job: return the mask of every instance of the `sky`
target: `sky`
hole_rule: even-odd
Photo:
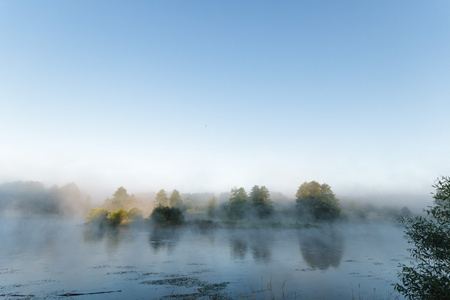
[[[38,180],[48,185],[72,182],[97,197],[109,196],[121,185],[132,193],[177,189],[182,192],[218,192],[241,186],[247,189],[259,184],[292,197],[303,182],[313,180],[329,184],[338,196],[356,193],[395,193],[428,194],[437,177],[450,175],[450,44],[450,2],[446,1],[191,1],[32,1],[0,0],[0,182]]]

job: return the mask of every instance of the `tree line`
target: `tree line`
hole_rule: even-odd
[[[228,220],[237,221],[247,219],[269,219],[276,214],[274,203],[271,199],[270,192],[265,186],[254,185],[248,194],[243,187],[237,188],[232,188],[227,202],[219,206],[216,197],[212,197],[205,205],[206,216],[211,220]],[[338,219],[341,213],[339,202],[329,185],[312,181],[303,183],[297,190],[295,202],[295,214],[299,221],[309,222],[320,221],[332,221]],[[112,197],[105,200],[104,207],[91,209],[86,219],[90,223],[94,222],[114,225],[123,224],[142,219],[134,217],[138,208],[133,206],[138,204],[135,196],[128,194],[125,188],[119,187]],[[148,218],[153,223],[161,225],[179,225],[184,221],[184,216],[191,206],[182,197],[179,191],[175,189],[169,194],[162,188],[156,195],[154,201],[154,208]],[[143,215],[143,211],[139,209],[139,215]],[[132,217],[128,215],[132,212]]]

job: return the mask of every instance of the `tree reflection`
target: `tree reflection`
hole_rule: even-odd
[[[149,241],[151,247],[156,254],[160,249],[166,248],[168,253],[172,253],[175,249],[176,245],[180,238],[180,230],[182,229],[176,228],[172,228],[168,227],[166,228],[162,228],[154,227],[150,234]]]
[[[238,260],[244,260],[246,256],[246,254],[248,250],[248,246],[247,241],[245,236],[239,235],[235,233],[229,237],[230,244],[231,256],[234,260],[240,259]]]
[[[113,227],[97,226],[89,226],[84,229],[83,234],[83,240],[86,242],[99,242],[106,238],[108,249],[113,249],[117,248],[127,235],[127,231],[126,230]]]
[[[309,229],[300,235],[300,249],[303,258],[312,269],[326,270],[331,266],[335,268],[339,266],[342,258],[344,245],[344,236],[333,228],[322,228],[320,229]]]
[[[233,232],[229,237],[231,256],[234,260],[244,260],[248,251],[251,250],[252,257],[255,261],[260,262],[264,262],[266,263],[270,261],[271,257],[270,247],[272,238],[271,237],[272,233],[268,230],[261,232],[258,230],[244,230],[246,231]]]
[[[83,240],[86,242],[96,242],[100,241],[104,238],[105,234],[105,230],[101,228],[98,226],[92,226],[85,228],[83,232]]]
[[[268,263],[271,259],[271,253],[270,248],[272,244],[273,238],[273,232],[269,230],[265,230],[262,232],[258,231],[249,234],[249,238],[251,245],[252,254],[255,261],[260,262]]]

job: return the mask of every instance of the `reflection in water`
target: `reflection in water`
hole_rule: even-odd
[[[180,239],[181,229],[177,228],[169,228],[171,227],[164,228],[160,228],[154,227],[150,234],[149,241],[150,245],[156,254],[161,248],[167,248],[167,253],[172,254],[175,249],[177,243]]]
[[[125,233],[123,229],[119,228],[113,228],[109,230],[108,229],[106,233],[107,241],[107,245],[109,250],[116,249],[119,245],[124,239],[126,234]]]
[[[83,241],[90,243],[98,243],[106,239],[108,250],[115,250],[121,243],[125,244],[129,242],[134,239],[134,235],[130,234],[132,232],[125,228],[119,228],[100,226],[86,226],[83,231]]]
[[[248,236],[250,241],[253,258],[255,261],[268,263],[271,259],[271,253],[270,248],[273,242],[273,232],[269,230],[260,232],[259,230]]]
[[[124,227],[113,230],[106,228],[96,230],[80,224],[47,220],[33,220],[15,221],[0,219],[0,293],[14,299],[13,295],[30,295],[37,299],[51,298],[61,291],[90,292],[122,290],[121,294],[98,296],[99,299],[119,298],[136,299],[200,298],[194,295],[205,295],[196,284],[201,283],[202,289],[211,291],[211,299],[223,292],[227,299],[251,298],[298,299],[347,299],[355,285],[361,284],[360,298],[382,298],[393,291],[392,284],[396,282],[397,263],[409,263],[409,257],[405,255],[408,244],[402,240],[402,229],[385,225],[363,225],[357,228],[344,224],[336,228],[282,229],[247,229],[211,228],[207,230],[193,228],[154,228],[150,226],[139,228]],[[261,293],[253,292],[253,288],[261,289]],[[302,272],[305,267],[312,272]],[[181,297],[192,292],[191,296]]]
[[[344,245],[344,238],[341,233],[332,228],[322,228],[318,229],[310,229],[301,233],[300,237],[300,249],[303,258],[312,269],[327,270],[330,266],[335,267],[338,267],[342,258]]]
[[[98,242],[102,240],[104,238],[105,234],[105,230],[102,228],[98,226],[88,226],[90,227],[85,227],[83,233],[83,240],[86,242]]]
[[[233,260],[244,260],[248,249],[246,238],[233,232],[233,234],[229,236],[230,244],[231,256]]]
[[[233,231],[229,236],[229,245],[230,243],[231,256],[233,260],[244,260],[249,249],[250,248],[252,255],[253,261],[260,262],[269,263],[271,259],[271,254],[270,249],[273,238],[272,236],[273,232],[269,231],[269,230],[262,232],[258,230],[247,230],[243,231]]]

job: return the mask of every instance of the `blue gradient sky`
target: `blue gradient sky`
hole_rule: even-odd
[[[371,192],[428,193],[437,176],[450,174],[450,1],[98,1],[16,1],[2,0],[0,6],[0,182],[19,180],[37,180],[48,184],[74,182],[89,192],[95,190],[111,195],[120,184],[132,192],[178,188],[181,192],[226,191],[235,186],[265,185],[270,189],[292,196],[301,183],[312,180],[329,183],[338,195],[364,191]]]

